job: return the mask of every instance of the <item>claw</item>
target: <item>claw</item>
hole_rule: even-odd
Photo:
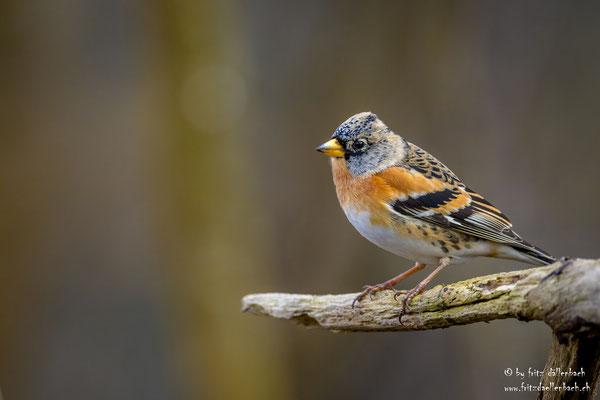
[[[422,291],[416,290],[414,290],[419,288],[417,287],[413,289],[407,292],[407,293],[403,300],[402,300],[398,318],[399,318],[399,324],[404,325],[402,322],[402,318],[406,313],[411,311],[409,304],[412,299]]]
[[[360,302],[364,296],[364,291],[363,291],[356,297],[354,299],[352,303],[351,307],[354,308],[356,302]]]
[[[396,291],[393,287],[389,282],[379,284],[375,285],[367,285],[363,286],[363,291],[353,300],[351,308],[354,308],[356,302],[360,302],[363,299],[368,295],[371,300],[373,300],[373,294],[374,294],[380,291],[387,290],[393,290],[397,293],[404,291]]]
[[[438,267],[416,286],[408,292],[402,301],[401,308],[399,312],[399,322],[402,326],[402,316],[407,312],[405,311],[410,311],[409,304],[413,297],[422,293],[429,282],[442,270],[450,263],[450,258],[445,257],[440,260]]]
[[[360,302],[368,294],[372,300],[373,294],[379,291],[386,290],[392,290],[395,292],[394,297],[396,299],[398,295],[408,293],[405,291],[401,291],[394,289],[394,285],[395,285],[403,279],[424,268],[425,264],[417,262],[414,267],[403,273],[383,283],[378,284],[373,286],[369,285],[365,285],[362,292],[353,300],[352,304],[352,308],[354,308],[356,302]]]
[[[405,295],[409,292],[406,290],[395,290],[394,296],[394,300],[397,301],[397,297],[400,295]]]
[[[402,309],[400,309],[399,314],[399,321],[400,325],[404,325],[402,321],[402,317],[404,314],[404,310]]]
[[[400,325],[404,325],[402,321],[402,318],[404,314],[406,314],[407,311],[410,311],[410,309],[403,304],[401,308],[400,309],[398,317]]]

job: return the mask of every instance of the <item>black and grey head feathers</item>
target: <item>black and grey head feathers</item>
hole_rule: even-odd
[[[402,161],[408,152],[408,144],[403,138],[390,130],[373,112],[362,112],[351,117],[337,128],[332,137],[340,143],[344,149],[348,169],[355,176],[371,173],[378,173]]]

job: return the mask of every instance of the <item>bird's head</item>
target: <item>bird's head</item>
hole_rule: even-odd
[[[407,142],[400,136],[391,131],[373,112],[362,112],[349,118],[337,128],[329,141],[315,149],[331,157],[345,160],[348,170],[355,176],[380,172],[394,165],[400,164],[407,154]]]

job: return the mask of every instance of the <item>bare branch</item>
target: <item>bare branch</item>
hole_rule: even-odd
[[[243,311],[283,319],[292,320],[307,326],[317,326],[334,331],[412,331],[443,328],[458,325],[509,318],[543,321],[553,329],[553,343],[545,371],[558,368],[563,371],[584,369],[586,380],[578,376],[565,376],[554,382],[546,373],[540,383],[544,386],[564,384],[568,386],[590,384],[589,390],[577,392],[545,390],[539,392],[538,399],[594,398],[600,373],[600,260],[564,259],[552,265],[525,270],[502,273],[475,278],[445,286],[439,285],[412,300],[411,311],[404,315],[401,324],[398,318],[401,296],[396,301],[391,291],[379,292],[371,299],[365,299],[352,308],[352,301],[359,293],[332,295],[312,295],[277,293],[255,294],[247,295],[242,299]]]
[[[545,321],[557,333],[575,333],[587,331],[598,331],[600,324],[600,260],[578,260],[567,260],[543,267],[484,276],[444,286],[439,285],[425,292],[413,300],[410,311],[404,315],[401,324],[398,319],[399,303],[389,291],[380,292],[356,305],[354,309],[350,306],[357,293],[334,295],[312,295],[273,293],[247,295],[243,299],[243,311],[296,321],[306,325],[313,325],[336,331],[410,331],[443,328],[451,326],[508,318]]]

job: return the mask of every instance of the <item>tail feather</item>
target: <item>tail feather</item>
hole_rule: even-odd
[[[526,242],[523,242],[523,246],[510,246],[514,249],[525,256],[529,259],[534,263],[542,265],[546,265],[554,263],[556,260],[556,258],[550,255],[550,254],[543,250]]]

